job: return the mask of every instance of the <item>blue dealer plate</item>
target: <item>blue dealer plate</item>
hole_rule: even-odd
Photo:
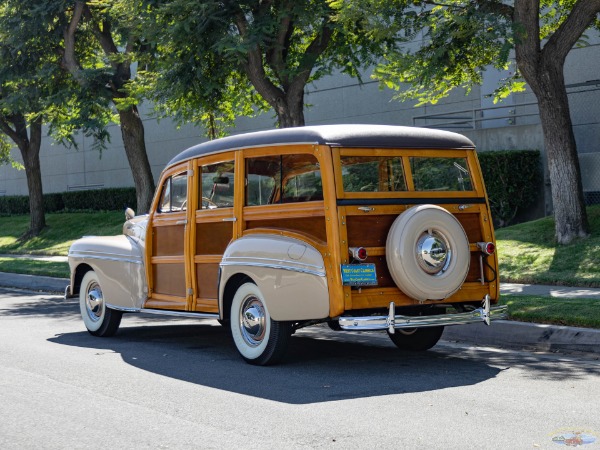
[[[352,286],[370,286],[377,285],[377,278],[375,266],[374,264],[341,264],[341,272],[343,285]]]

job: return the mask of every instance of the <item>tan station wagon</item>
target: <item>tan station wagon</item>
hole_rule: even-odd
[[[299,328],[325,323],[337,331],[384,330],[401,350],[427,350],[438,342],[445,326],[490,321],[505,316],[505,307],[493,306],[499,298],[498,266],[492,220],[475,148],[470,140],[456,133],[407,127],[360,125],[336,125],[283,129],[239,135],[203,143],[177,154],[163,171],[149,215],[136,217],[129,211],[123,235],[111,237],[85,237],[75,242],[68,253],[72,279],[66,296],[79,296],[82,318],[91,335],[110,336],[117,331],[123,313],[138,312],[218,320],[230,330],[239,353],[248,363],[264,365],[280,361],[291,335]]]

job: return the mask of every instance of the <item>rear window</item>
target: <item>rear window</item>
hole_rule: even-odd
[[[473,185],[466,157],[409,156],[409,157],[393,156],[340,155],[343,191],[347,193],[369,193],[404,192],[409,190],[409,184],[405,178],[411,174],[413,185],[410,190],[426,192],[431,191],[451,192],[462,191],[473,191]]]
[[[430,157],[410,157],[410,167],[412,174],[415,191],[472,191],[473,187],[467,163],[466,158]]]
[[[407,190],[402,161],[401,157],[381,156],[382,157],[352,156],[341,156],[343,188],[345,192],[384,192],[405,191]]]

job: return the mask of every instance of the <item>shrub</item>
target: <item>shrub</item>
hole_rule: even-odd
[[[478,154],[492,213],[496,226],[501,227],[509,225],[515,218],[517,214],[533,204],[538,198],[541,191],[542,182],[541,161],[540,152],[536,150],[512,150],[510,151],[493,151],[483,152]]]
[[[136,209],[136,194],[134,188],[111,188],[106,189],[79,191],[74,191],[59,193],[44,194],[44,207],[46,213],[50,213],[66,211],[74,212],[83,211],[120,211],[128,207]],[[29,196],[7,196],[5,197],[0,197],[0,215],[25,215],[29,214]]]

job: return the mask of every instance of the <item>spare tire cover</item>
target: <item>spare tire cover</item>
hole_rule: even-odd
[[[412,207],[398,216],[392,225],[388,234],[386,244],[386,257],[389,271],[396,285],[409,296],[420,301],[445,299],[455,293],[462,285],[469,270],[470,258],[469,243],[465,232],[459,221],[448,211],[436,205],[427,204]]]

